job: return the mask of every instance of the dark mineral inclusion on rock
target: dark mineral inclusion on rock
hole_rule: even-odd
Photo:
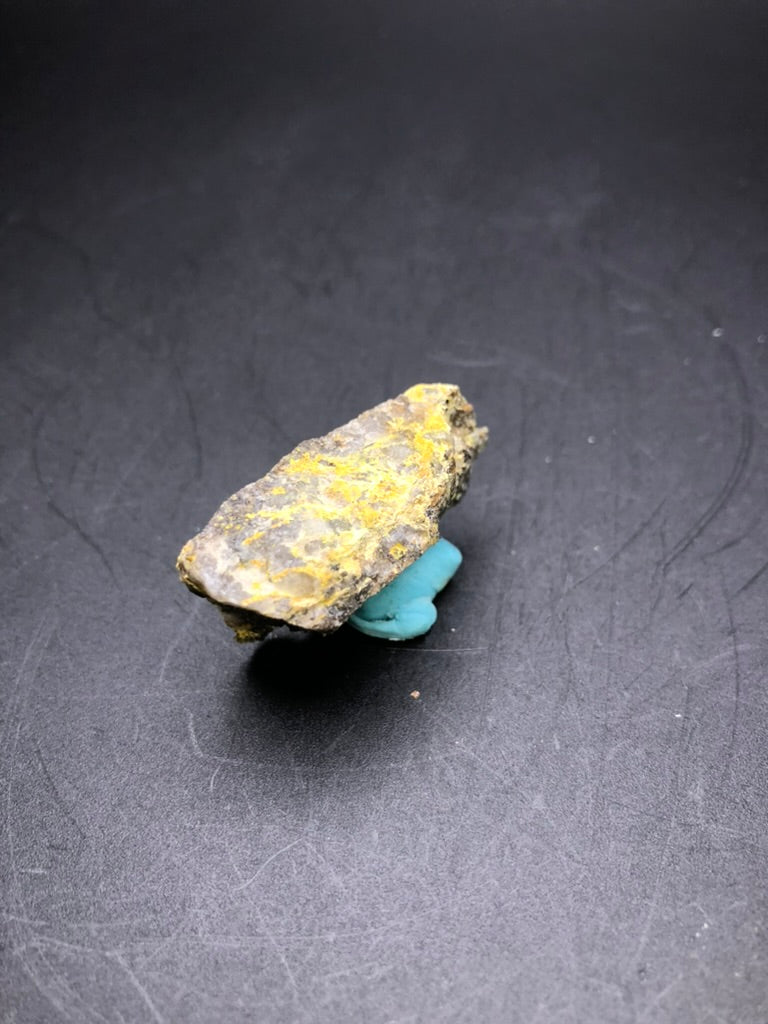
[[[261,479],[246,486],[224,502],[205,528],[183,546],[176,563],[181,579],[194,592],[217,604],[239,641],[259,640],[281,624],[322,633],[336,630],[368,598],[379,591],[438,540],[438,516],[461,498],[467,487],[472,461],[487,441],[487,429],[477,426],[473,409],[455,385],[419,384],[397,397],[380,404],[323,437],[302,442]]]

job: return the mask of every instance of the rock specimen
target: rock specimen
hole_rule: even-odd
[[[183,547],[176,564],[182,580],[191,590],[220,606],[225,619],[240,641],[259,640],[280,624],[320,632],[334,631],[370,597],[380,591],[438,540],[439,514],[460,499],[467,487],[471,463],[487,440],[487,429],[477,427],[472,407],[453,384],[418,384],[394,399],[381,403],[323,437],[302,442],[261,479],[246,486],[224,502],[207,526]]]

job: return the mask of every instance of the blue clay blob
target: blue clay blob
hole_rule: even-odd
[[[432,599],[446,586],[461,564],[462,554],[456,546],[441,538],[418,559],[408,567],[388,585],[365,602],[348,620],[351,625],[367,635],[390,640],[406,640],[425,634],[437,620],[437,612]]]

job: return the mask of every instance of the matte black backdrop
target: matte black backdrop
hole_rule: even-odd
[[[768,256],[765,25],[758,3],[364,3],[180,4],[4,4],[0,345],[2,554],[2,1020],[8,1024],[82,1022],[452,1022],[744,1024],[768,1019],[766,813]],[[293,445],[424,379],[460,383],[493,436],[466,500],[444,522],[467,557],[429,637],[401,647],[342,631],[326,641],[276,639],[256,649],[236,647],[215,612],[176,582],[175,553],[230,492],[264,472]]]

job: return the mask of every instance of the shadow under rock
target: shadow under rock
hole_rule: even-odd
[[[261,700],[275,709],[302,708],[321,705],[326,708],[342,705],[365,694],[388,676],[388,643],[370,639],[348,627],[343,628],[328,636],[318,636],[301,632],[278,635],[261,643],[254,652],[245,669],[248,686],[259,694]]]
[[[258,756],[316,768],[331,768],[342,763],[350,767],[395,758],[408,743],[414,727],[413,702],[407,692],[408,678],[400,659],[392,657],[392,648],[398,645],[366,637],[344,626],[328,638],[302,634],[279,636],[261,643],[243,670],[238,721],[241,744],[245,739],[253,754],[253,742],[258,746]]]

